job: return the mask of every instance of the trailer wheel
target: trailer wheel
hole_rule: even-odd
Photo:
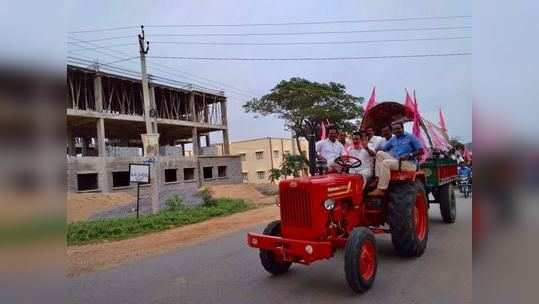
[[[445,223],[454,223],[456,220],[456,203],[455,192],[452,184],[450,183],[440,186],[436,199],[440,206],[440,210],[442,218]]]
[[[363,293],[371,287],[375,280],[377,269],[376,245],[374,235],[372,231],[365,227],[358,227],[353,230],[346,243],[344,256],[345,258],[345,272],[347,282],[354,292],[359,293]]]
[[[388,223],[390,227],[391,236],[393,245],[399,255],[413,257],[418,257],[422,255],[426,249],[429,229],[428,208],[426,195],[422,184],[418,181],[415,182],[397,183],[390,185],[389,193],[390,199],[388,206]]]
[[[282,261],[270,250],[264,250],[260,249],[260,258],[262,265],[266,271],[274,275],[286,273],[291,265],[291,262],[286,262]],[[268,224],[262,233],[265,235],[277,236],[281,236],[281,223],[279,219]]]

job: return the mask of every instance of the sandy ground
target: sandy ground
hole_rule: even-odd
[[[255,185],[249,184],[231,184],[229,185],[217,185],[209,187],[212,192],[214,197],[218,198],[225,197],[232,198],[243,199],[257,206],[262,205],[267,205],[275,203],[275,197],[269,196],[264,195],[257,190]]]
[[[253,225],[269,222],[279,217],[279,210],[277,206],[273,205],[227,216],[215,218],[199,223],[125,240],[78,246],[72,246],[67,248],[68,262],[68,276],[73,277],[81,274],[111,267],[128,262],[159,254],[167,251],[196,243],[235,231],[241,230]]]
[[[113,193],[68,193],[67,198],[67,221],[70,222],[86,220],[93,214],[117,207],[130,204],[135,200],[135,197],[123,192],[117,192]]]

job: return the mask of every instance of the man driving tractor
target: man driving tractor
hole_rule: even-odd
[[[328,168],[334,167],[334,160],[342,155],[344,150],[344,146],[337,140],[338,134],[338,129],[334,126],[329,126],[327,132],[328,130],[328,138],[322,140],[316,143],[316,156],[318,160],[326,160]]]
[[[413,135],[404,131],[404,126],[402,122],[393,122],[391,125],[394,136],[385,144],[382,151],[378,151],[376,155],[375,175],[379,178],[377,187],[378,188],[368,194],[372,196],[383,196],[389,185],[391,170],[416,171],[417,167],[417,156],[423,153],[423,147],[417,138]]]

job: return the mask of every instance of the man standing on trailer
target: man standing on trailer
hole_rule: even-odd
[[[378,188],[368,194],[372,196],[383,196],[389,185],[391,170],[399,170],[399,161],[400,163],[400,170],[405,171],[415,171],[417,168],[417,156],[423,152],[423,148],[419,140],[413,135],[404,131],[404,126],[402,122],[395,122],[391,125],[394,136],[387,142],[383,148],[383,151],[378,151],[376,155],[375,175],[379,178],[377,187]]]

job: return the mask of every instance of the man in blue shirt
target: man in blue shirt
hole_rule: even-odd
[[[458,175],[461,177],[471,177],[472,171],[472,169],[467,166],[464,162],[462,162],[459,164],[458,171]]]
[[[401,162],[401,171],[415,171],[417,168],[417,156],[423,152],[423,147],[417,138],[413,135],[404,131],[404,127],[402,122],[394,122],[391,125],[394,136],[387,142],[383,148],[383,151],[378,151],[376,157],[375,173],[378,178],[378,182],[377,189],[368,194],[374,196],[383,196],[388,187],[390,179],[390,170],[399,170],[399,159]]]

